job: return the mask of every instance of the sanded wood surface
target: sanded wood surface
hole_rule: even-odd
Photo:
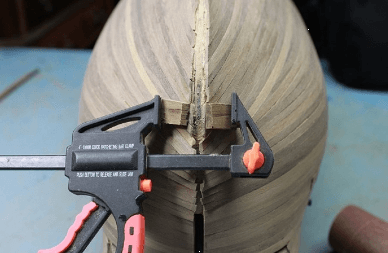
[[[205,222],[204,252],[297,252],[299,245],[300,223],[323,156],[327,129],[327,114],[326,95],[321,67],[306,27],[292,2],[288,0],[226,1],[136,1],[124,0],[119,3],[104,29],[95,47],[85,76],[80,105],[80,121],[82,122],[133,106],[152,99],[157,93],[167,101],[162,105],[169,110],[167,117],[174,125],[164,125],[159,132],[153,132],[145,139],[150,153],[178,154],[215,153],[221,154],[230,152],[230,145],[243,142],[239,131],[229,129],[231,92],[237,93],[274,153],[275,162],[272,174],[267,179],[233,178],[225,171],[158,171],[148,170],[148,176],[153,182],[153,189],[143,204],[146,221],[146,237],[145,252],[194,252],[194,213],[203,213]],[[104,228],[104,252],[113,251],[116,239],[115,223],[111,218]]]

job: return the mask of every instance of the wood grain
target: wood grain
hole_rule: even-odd
[[[167,154],[230,153],[230,145],[243,142],[239,131],[229,129],[231,92],[236,92],[256,123],[274,153],[275,162],[272,174],[267,179],[231,178],[230,173],[217,171],[158,171],[148,170],[148,177],[154,181],[154,188],[143,205],[146,219],[146,239],[145,252],[194,252],[193,213],[203,213],[205,222],[205,252],[298,252],[301,220],[313,185],[317,176],[324,150],[327,132],[327,107],[324,81],[319,61],[307,30],[293,3],[289,0],[193,1],[146,1],[124,0],[119,3],[100,36],[94,50],[85,76],[80,105],[80,122],[85,121],[150,100],[158,93],[164,100],[163,108],[170,113],[163,116],[171,125],[164,124],[160,132],[153,132],[145,139],[150,152]],[[104,230],[104,253],[114,249],[116,234],[114,221],[110,219]]]

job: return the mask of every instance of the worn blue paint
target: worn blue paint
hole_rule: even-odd
[[[312,194],[312,206],[307,207],[302,224],[302,231],[300,252],[331,252],[327,239],[330,226],[336,214],[348,204],[355,204],[388,221],[388,187],[386,183],[388,176],[388,134],[388,93],[355,91],[338,84],[329,74],[323,61],[326,75],[329,112],[329,129],[326,150],[319,175]],[[16,49],[0,49],[0,91],[22,75],[37,67],[41,70],[40,74],[19,88],[0,104],[0,155],[20,154],[64,154],[66,146],[70,144],[72,131],[77,126],[78,104],[83,77],[91,51],[35,49],[14,48]],[[67,191],[67,179],[62,172],[4,172],[0,173],[0,199],[0,252],[35,252],[39,249],[54,246],[62,240],[72,222],[83,206],[89,201],[88,197],[74,195]],[[102,236],[100,232],[85,252],[102,252]]]
[[[319,174],[311,196],[312,200],[312,206],[307,207],[302,224],[302,231],[300,252],[332,252],[328,242],[328,236],[331,224],[339,211],[347,205],[352,204],[357,205],[379,217],[388,220],[388,186],[387,182],[388,176],[388,93],[361,91],[347,88],[336,82],[327,70],[327,64],[323,62],[326,77],[329,113],[328,137],[326,146],[326,150]]]
[[[46,49],[2,48],[0,52],[0,92],[21,76],[35,68],[40,68],[40,73],[17,89],[0,103],[0,155],[45,154],[65,154],[65,149],[71,142],[71,134],[78,123],[78,104],[83,78],[91,51],[60,50]],[[82,210],[82,206],[90,201],[90,197],[73,195],[67,189],[68,181],[63,172],[28,172],[0,171],[0,178],[0,252],[36,252],[40,249],[49,248],[57,245],[65,237],[67,230],[74,221],[76,215]],[[102,234],[100,232],[85,252],[90,253],[97,253],[102,251]]]

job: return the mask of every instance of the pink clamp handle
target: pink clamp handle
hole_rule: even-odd
[[[126,221],[124,229],[124,244],[123,248],[122,253],[143,253],[144,249],[145,237],[145,220],[144,216],[140,214],[136,214],[131,217]]]
[[[91,202],[86,205],[83,208],[81,213],[77,215],[75,221],[72,226],[68,229],[67,235],[61,243],[54,247],[49,249],[39,250],[38,253],[61,253],[68,249],[74,241],[78,232],[82,227],[85,222],[89,217],[93,211],[95,211],[98,207],[98,206],[95,202]]]

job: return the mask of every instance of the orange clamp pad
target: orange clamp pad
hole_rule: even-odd
[[[62,242],[56,246],[52,248],[43,250],[39,250],[38,253],[59,253],[63,252],[69,248],[75,239],[76,235],[90,215],[90,214],[98,208],[98,206],[95,202],[91,202],[86,205],[83,208],[81,213],[77,215],[74,224],[69,228],[66,236]]]
[[[143,253],[144,249],[145,237],[145,220],[144,216],[140,214],[136,214],[131,217],[126,221],[124,229],[124,244],[123,248],[122,253]]]
[[[149,179],[141,179],[140,184],[140,190],[144,192],[151,192],[152,188],[152,181]]]
[[[257,142],[256,141],[253,145],[252,149],[248,150],[244,153],[243,160],[244,165],[246,166],[249,174],[251,174],[262,167],[264,163],[264,156],[262,152],[260,152],[260,144]]]

